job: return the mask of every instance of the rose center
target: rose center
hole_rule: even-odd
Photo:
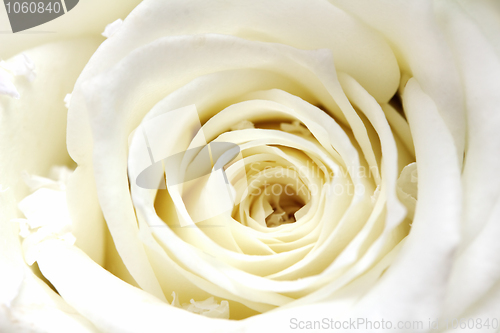
[[[269,186],[267,186],[263,194],[270,207],[273,209],[273,212],[265,218],[266,225],[269,227],[275,227],[283,224],[296,222],[295,213],[306,204],[303,201],[294,190],[289,190],[288,185],[290,184],[284,185],[276,183]]]
[[[272,163],[264,163],[265,167],[257,169],[252,166],[249,168],[255,171],[248,173],[247,195],[237,208],[233,213],[233,217],[241,223],[250,226],[259,225],[263,227],[275,227],[285,224],[296,222],[301,213],[297,214],[309,201],[311,196],[310,190],[303,181],[296,170]]]

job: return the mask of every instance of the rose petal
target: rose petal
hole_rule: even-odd
[[[454,65],[453,54],[437,24],[433,9],[434,1],[404,2],[395,3],[389,0],[367,1],[329,0],[333,3],[354,15],[384,35],[387,40],[393,45],[402,71],[417,79],[422,88],[435,102],[441,115],[454,138],[458,155],[462,156],[465,144],[465,108],[459,74]]]
[[[80,313],[91,321],[99,330],[107,332],[164,332],[166,328],[178,331],[208,331],[226,329],[234,325],[229,321],[221,321],[195,315],[165,303],[146,292],[132,286],[120,280],[91,260],[87,255],[77,248],[56,240],[49,240],[40,244],[37,261],[42,272],[56,288],[66,301]]]
[[[459,225],[461,205],[460,170],[460,159],[457,155],[453,139],[438,111],[436,105],[430,97],[422,91],[417,81],[412,78],[407,83],[403,99],[415,145],[417,162],[419,198],[411,231],[398,257],[388,270],[379,284],[372,289],[353,315],[386,318],[393,320],[426,320],[430,318],[438,318],[443,306],[446,287],[451,269],[453,256],[459,241]]]
[[[27,33],[4,33],[0,34],[0,58],[7,59],[20,52],[41,45],[56,42],[67,39],[76,38],[92,35],[97,36],[101,43],[104,39],[100,35],[106,25],[120,17],[126,17],[131,10],[141,2],[138,0],[116,0],[103,2],[98,0],[87,0],[79,2],[76,10],[72,10],[54,20],[45,23],[41,26],[35,27]],[[0,6],[0,30],[6,32],[11,30],[5,6]],[[41,32],[39,33],[28,33],[31,31]]]
[[[32,83],[24,78],[16,78],[15,83],[22,97],[18,100],[8,99],[4,96],[0,98],[1,111],[0,126],[0,145],[6,159],[0,166],[0,181],[3,185],[14,189],[16,199],[20,200],[28,194],[28,189],[21,177],[21,171],[26,170],[29,174],[46,175],[49,171],[50,167],[55,164],[64,165],[72,163],[65,149],[66,121],[67,112],[62,101],[65,93],[71,90],[79,73],[90,56],[97,46],[97,41],[91,38],[85,38],[45,45],[26,52],[35,64],[37,71],[37,77]],[[87,221],[83,224],[75,224],[75,234],[78,239],[77,244],[90,253],[95,260],[102,263],[102,224],[95,224]]]
[[[0,229],[3,239],[0,243],[0,267],[3,272],[9,272],[9,274],[2,274],[0,277],[0,306],[8,306],[17,295],[21,287],[22,281],[24,277],[24,261],[22,257],[22,252],[18,236],[19,230],[16,224],[10,220],[17,217],[14,195],[12,189],[2,189],[0,192],[0,207],[1,211],[0,218]]]
[[[37,277],[27,268],[25,268],[25,276],[22,282],[22,286],[17,296],[8,308],[4,307],[0,307],[0,312],[2,315],[0,321],[0,330],[7,332],[33,332],[35,327],[36,332],[65,332],[69,331],[82,333],[97,332],[97,329],[83,316],[77,312],[63,300],[61,296],[57,294],[47,286],[46,282],[41,280]]]
[[[468,142],[463,173],[464,191],[464,213],[462,235],[463,239],[451,277],[446,306],[446,316],[459,316],[466,311],[470,311],[485,299],[490,298],[489,293],[494,291],[500,280],[500,272],[498,268],[497,249],[500,232],[498,228],[500,185],[498,177],[494,176],[500,167],[500,158],[495,152],[500,150],[500,140],[498,134],[500,123],[499,107],[500,103],[499,94],[500,56],[495,52],[494,45],[486,38],[490,33],[479,27],[487,25],[489,14],[479,26],[468,17],[469,13],[451,2],[440,9],[440,18],[457,60],[463,80],[466,97],[468,128]],[[489,27],[498,34],[500,28],[493,24]],[[474,5],[463,2],[469,8]]]

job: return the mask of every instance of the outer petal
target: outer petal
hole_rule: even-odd
[[[0,306],[0,330],[3,332],[41,332],[62,333],[70,331],[72,332],[85,333],[97,332],[96,328],[84,317],[78,313],[70,306],[43,281],[34,275],[29,268],[25,268],[25,276],[19,294],[8,307],[4,306]]]
[[[474,22],[488,40],[492,47],[496,50],[496,54],[500,57],[500,39],[498,33],[500,30],[500,3],[495,0],[458,0],[457,3],[461,6],[463,10]],[[446,2],[450,4],[450,1]]]
[[[16,78],[14,82],[22,96],[18,101],[6,96],[0,96],[0,150],[4,159],[0,165],[0,182],[3,186],[12,188],[17,202],[27,195],[27,187],[21,177],[21,172],[26,171],[31,174],[45,175],[52,165],[62,165],[72,163],[65,148],[66,121],[67,111],[63,101],[66,94],[71,91],[77,77],[85,64],[98,45],[98,40],[93,38],[83,38],[41,46],[25,52],[35,63],[37,75],[33,82],[29,82],[23,77]],[[79,240],[77,244],[90,254],[97,262],[102,262],[103,230],[103,224],[97,225],[101,220],[96,220],[94,224],[88,222],[84,224],[74,225],[74,232]]]
[[[453,136],[458,156],[462,156],[465,143],[465,112],[462,89],[460,85],[460,78],[454,63],[453,54],[447,44],[444,36],[437,23],[434,12],[434,6],[436,2],[430,0],[414,1],[395,1],[387,0],[373,1],[363,0],[359,1],[339,0],[330,0],[335,4],[356,16],[383,34],[391,44],[397,56],[404,75],[416,78],[425,93],[429,95],[435,102],[439,112]]]
[[[423,91],[415,79],[410,79],[406,86],[403,99],[406,112],[413,135],[415,146],[418,174],[418,183],[419,195],[412,229],[398,257],[388,270],[378,286],[372,289],[367,297],[360,303],[359,314],[389,318],[393,320],[422,320],[439,317],[444,301],[444,294],[451,268],[453,255],[459,240],[459,221],[461,205],[460,165],[452,137],[438,112],[436,105]]]
[[[18,234],[19,230],[16,224],[10,220],[18,217],[16,203],[27,194],[28,189],[21,179],[21,172],[25,170],[34,174],[45,174],[53,163],[64,164],[71,163],[65,148],[65,134],[66,112],[62,99],[72,88],[77,76],[97,45],[96,40],[85,38],[73,41],[54,43],[26,51],[37,67],[37,76],[32,83],[21,77],[14,82],[21,93],[21,99],[15,100],[5,96],[0,97],[0,149],[2,153],[2,163],[0,163],[0,183],[3,187],[0,191],[0,233],[2,238],[0,256],[0,303],[1,315],[0,326],[2,331],[17,330],[26,330],[33,331],[32,326],[38,326],[39,330],[56,331],[58,322],[62,320],[73,330],[93,330],[80,315],[70,319],[63,311],[72,311],[57,294],[41,283],[26,266],[22,257]],[[36,311],[43,305],[48,305],[46,312]]]
[[[87,318],[102,332],[164,332],[168,331],[181,332],[205,331],[210,332],[235,326],[233,321],[211,319],[193,314],[165,303],[149,294],[122,281],[95,263],[79,249],[56,240],[48,240],[39,245],[37,261],[43,274],[48,278],[65,300]]]
[[[31,174],[43,175],[47,173],[50,167],[55,164],[67,164],[70,160],[65,147],[65,130],[67,110],[64,105],[63,101],[65,94],[71,91],[77,77],[92,53],[97,47],[97,40],[88,38],[50,44],[29,50],[25,52],[35,64],[37,76],[31,83],[23,77],[16,77],[14,83],[22,96],[18,101],[6,96],[0,96],[0,150],[2,154],[2,162],[0,166],[0,183],[6,188],[11,186],[14,191],[15,197],[18,201],[27,195],[27,187],[21,179],[21,171],[25,170]]]
[[[500,267],[498,239],[500,235],[500,180],[497,174],[500,167],[500,138],[498,131],[500,123],[500,55],[494,51],[500,40],[500,25],[488,24],[488,18],[478,26],[461,7],[450,1],[440,9],[440,17],[460,68],[466,95],[468,130],[468,143],[463,174],[465,212],[462,233],[464,241],[460,249],[450,282],[446,308],[448,316],[458,317],[471,306],[478,307],[481,300],[496,297],[499,302],[497,289],[500,279]],[[489,8],[491,15],[500,15],[492,3],[482,8]],[[487,40],[487,36],[494,37],[492,41]],[[489,31],[483,30],[486,24]]]
[[[24,50],[44,44],[71,38],[85,37],[91,35],[98,36],[101,41],[105,40],[101,35],[106,25],[119,18],[124,18],[141,1],[137,0],[108,0],[104,1],[94,0],[81,0],[74,9],[52,21],[46,23],[41,26],[35,27],[24,32],[20,32],[15,34],[9,33],[11,29],[4,5],[0,5],[0,58],[6,59]]]
[[[16,296],[19,291],[24,275],[24,261],[22,256],[17,227],[11,220],[16,217],[16,209],[13,191],[9,189],[0,189],[0,233],[2,236],[2,242],[0,242],[0,267],[3,272],[11,272],[8,274],[3,274],[0,278],[0,306],[9,305]]]

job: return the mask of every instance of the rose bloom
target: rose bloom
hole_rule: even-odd
[[[0,332],[278,332],[301,329],[350,331],[443,332],[457,329],[473,332],[497,332],[500,316],[500,131],[500,4],[494,0],[433,1],[359,0],[188,1],[184,0],[106,1],[86,0],[66,14],[31,31],[0,35],[0,180]],[[0,13],[1,31],[10,30],[3,6]]]

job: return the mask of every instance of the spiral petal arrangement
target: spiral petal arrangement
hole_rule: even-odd
[[[416,198],[412,197],[416,185],[406,178],[398,179],[403,168],[414,161],[414,151],[408,126],[399,106],[389,101],[398,88],[399,70],[393,54],[383,39],[332,6],[312,6],[305,9],[299,2],[285,9],[297,15],[318,15],[317,26],[306,26],[311,30],[337,32],[310,42],[311,51],[292,47],[307,36],[292,29],[286,35],[279,30],[285,23],[250,10],[243,17],[249,26],[265,28],[268,42],[251,40],[256,31],[230,31],[233,26],[224,21],[211,20],[213,26],[201,25],[179,35],[168,36],[182,20],[178,18],[165,25],[161,4],[153,2],[147,7],[138,7],[92,59],[78,82],[72,97],[69,119],[69,151],[79,165],[69,186],[70,205],[97,218],[102,210],[118,254],[127,269],[107,269],[163,300],[168,300],[174,291],[183,303],[215,296],[217,301],[228,301],[231,318],[243,318],[274,309],[330,299],[355,286],[357,296],[363,295],[387,269],[410,228]],[[82,114],[88,114],[89,123],[76,122]],[[77,235],[82,249],[90,245]],[[356,49],[364,43],[371,45],[363,51]],[[346,41],[341,29],[353,36]],[[198,9],[186,15],[199,17]],[[99,201],[92,199],[96,190]]]

